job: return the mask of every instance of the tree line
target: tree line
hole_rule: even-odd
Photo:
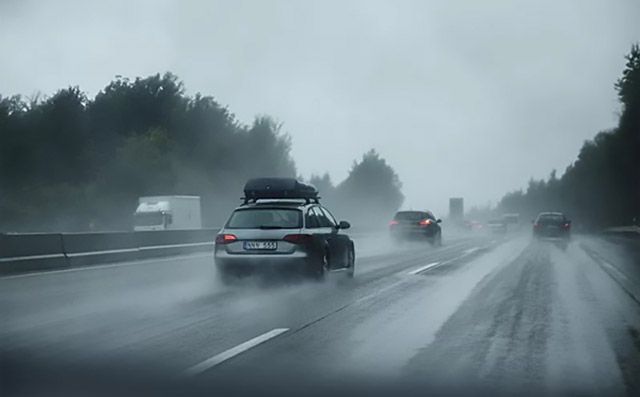
[[[361,227],[369,229],[374,228],[380,228],[388,226],[388,222],[403,203],[404,197],[401,191],[402,185],[398,176],[393,169],[376,151],[372,149],[364,154],[360,161],[354,161],[348,177],[335,186],[326,172],[323,176],[313,175],[308,182],[317,187],[322,197],[322,202],[334,211],[335,216],[356,221]]]
[[[201,196],[204,227],[219,226],[239,200],[245,180],[259,176],[278,176],[295,177],[297,173],[295,162],[291,155],[291,137],[282,132],[282,125],[266,115],[256,117],[251,125],[244,125],[226,108],[210,96],[187,96],[182,81],[174,74],[166,73],[132,80],[118,77],[91,99],[77,87],[63,88],[50,97],[0,96],[0,232],[123,230],[132,228],[132,217],[139,196],[180,194]],[[356,207],[349,197],[371,201],[372,206],[380,206],[387,212],[396,210],[402,203],[401,185],[393,169],[374,151],[355,164],[348,177],[335,189],[346,192],[339,201],[345,213]],[[361,189],[370,189],[370,183],[384,196],[355,194]]]
[[[613,129],[600,132],[591,140],[585,142],[580,151],[576,160],[568,166],[562,177],[558,178],[555,169],[546,180],[530,180],[527,189],[506,194],[496,208],[500,212],[516,212],[530,218],[543,211],[562,211],[586,228],[597,229],[603,227],[636,224],[640,221],[640,45],[634,44],[626,57],[626,65],[622,75],[615,84],[621,109],[618,125]]]

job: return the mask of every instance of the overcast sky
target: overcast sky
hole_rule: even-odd
[[[248,124],[256,114],[268,114],[281,121],[293,140],[293,155],[302,176],[328,171],[336,183],[345,178],[353,161],[373,147],[396,169],[404,185],[407,208],[427,208],[446,215],[448,196],[465,196],[467,205],[495,203],[505,192],[525,186],[530,177],[545,177],[554,167],[561,173],[575,158],[583,141],[616,124],[618,105],[613,85],[623,69],[624,57],[633,42],[640,40],[640,0],[526,0],[306,1],[301,0],[199,1],[108,1],[0,0],[0,95],[48,93],[70,85],[78,85],[92,97],[117,75],[132,77],[172,71],[183,80],[189,93],[210,94]]]

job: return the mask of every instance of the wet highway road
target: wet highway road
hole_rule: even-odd
[[[640,393],[640,312],[637,244],[576,235],[568,246],[555,241],[532,241],[528,235],[491,236],[474,234],[447,237],[443,246],[415,245],[392,247],[379,237],[356,239],[358,254],[355,280],[336,277],[325,283],[293,283],[223,287],[216,282],[210,254],[68,271],[0,278],[0,355],[5,391],[18,395],[60,386],[60,380],[103,388],[123,379],[148,379],[166,392],[172,386],[193,386],[206,392],[251,393],[274,390],[308,394],[312,391],[351,392],[351,388],[384,394],[401,391],[480,391],[527,394],[632,395]],[[94,378],[85,376],[87,370],[100,375]]]

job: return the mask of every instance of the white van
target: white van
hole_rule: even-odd
[[[160,230],[185,229],[199,229],[202,227],[201,222],[201,217],[200,196],[153,196],[149,197],[140,197],[138,206],[134,215],[134,231]]]

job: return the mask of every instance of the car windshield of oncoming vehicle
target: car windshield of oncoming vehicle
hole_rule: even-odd
[[[229,220],[226,227],[229,229],[247,229],[274,228],[293,229],[302,227],[302,220],[301,211],[294,209],[257,208],[256,208],[236,210]]]

